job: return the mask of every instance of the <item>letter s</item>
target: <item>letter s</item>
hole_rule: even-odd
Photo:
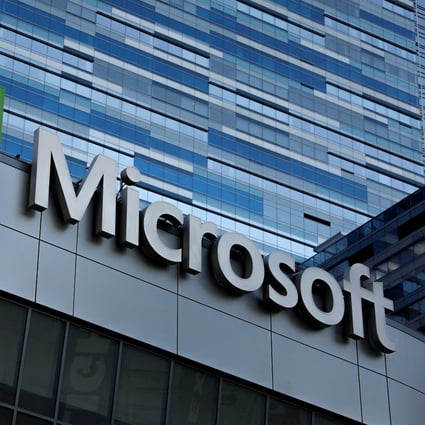
[[[263,301],[272,307],[277,308],[292,308],[298,303],[298,293],[295,285],[288,276],[287,273],[295,273],[295,260],[288,255],[280,251],[275,251],[264,258],[266,273],[265,283],[263,289]]]

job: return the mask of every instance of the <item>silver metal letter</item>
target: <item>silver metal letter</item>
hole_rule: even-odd
[[[119,243],[124,246],[131,247],[136,247],[139,243],[139,193],[138,191],[127,186],[121,191],[119,204],[120,216]]]
[[[202,266],[202,240],[205,234],[213,237],[217,237],[217,225],[211,222],[206,222],[202,223],[198,217],[191,215],[186,215],[184,221],[183,248],[183,264],[184,270],[192,274],[197,274],[201,272]]]
[[[342,320],[344,313],[344,299],[342,290],[335,278],[326,271],[316,267],[310,267],[305,270],[297,280],[297,284],[300,294],[300,306],[301,310],[313,324],[320,327],[324,327],[338,324]],[[321,283],[326,285],[328,289],[325,291],[325,295],[323,299],[324,303],[324,309],[319,308],[316,303],[314,297],[313,288],[315,283]]]
[[[158,232],[158,220],[162,217],[168,220],[176,227],[183,226],[183,213],[178,208],[171,204],[161,201],[150,204],[143,212],[142,224],[143,228],[142,236],[143,242],[143,248],[146,254],[153,259],[168,264],[174,264],[182,262],[182,248],[172,248],[164,244]]]
[[[130,186],[137,183],[141,180],[141,175],[139,169],[135,167],[131,166],[129,166],[121,171],[120,175],[123,183]]]
[[[386,329],[385,310],[393,311],[393,301],[384,297],[382,282],[373,282],[371,291],[361,285],[361,281],[370,278],[370,272],[368,266],[361,264],[355,264],[345,270],[343,282],[342,282],[344,291],[348,294],[346,301],[348,309],[347,313],[348,321],[348,335],[355,339],[364,338],[363,300],[366,302],[369,309],[368,337],[371,344],[382,351],[388,353],[396,351],[395,344],[386,336]]]
[[[278,308],[292,308],[298,303],[298,293],[295,285],[283,270],[283,268],[289,273],[295,272],[295,260],[288,255],[280,251],[275,251],[264,258],[264,261],[266,269],[266,276],[263,291],[263,298],[266,303]]]
[[[229,232],[224,234],[215,241],[210,253],[213,272],[218,283],[227,288],[239,294],[254,291],[260,288],[263,282],[265,273],[263,260],[261,254],[252,242],[242,234]],[[234,271],[232,264],[232,251],[235,247],[241,257],[243,267],[242,276]]]
[[[71,223],[76,223],[81,220],[94,194],[99,186],[100,204],[97,210],[96,233],[108,237],[115,236],[115,219],[116,211],[115,188],[115,178],[116,164],[114,160],[101,155],[95,157],[86,175],[80,184],[76,195],[61,145],[58,136],[40,127],[34,134],[33,161],[31,175],[29,202],[29,207],[41,211],[48,208],[49,193],[51,170],[54,169],[57,183],[58,200],[65,220]]]
[[[122,189],[120,193],[120,225],[119,240],[120,244],[129,247],[133,247],[138,246],[139,242],[139,192],[129,186],[134,184],[141,180],[141,175],[139,170],[135,167],[128,167],[121,171],[121,178],[123,183],[128,185]]]

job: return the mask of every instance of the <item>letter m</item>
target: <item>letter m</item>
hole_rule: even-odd
[[[59,137],[43,128],[39,128],[34,134],[33,159],[30,184],[29,207],[41,211],[48,208],[51,174],[55,176],[58,200],[65,220],[71,223],[76,223],[81,220],[93,196],[97,191],[99,195],[99,204],[97,209],[96,226],[96,233],[108,237],[115,236],[115,218],[116,208],[115,181],[116,165],[115,161],[102,155],[96,156],[89,168],[86,175],[80,184],[76,194],[71,178]]]

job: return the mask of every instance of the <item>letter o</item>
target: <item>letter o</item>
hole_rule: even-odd
[[[222,286],[240,294],[254,291],[260,288],[263,283],[265,273],[263,260],[260,253],[253,243],[253,242],[241,234],[229,232],[224,234],[216,240],[211,250],[211,263],[216,280]],[[234,271],[231,259],[231,252],[234,247],[238,247],[242,255],[246,274],[248,276],[241,276]]]
[[[300,295],[299,305],[302,311],[313,324],[320,327],[324,327],[338,324],[343,318],[345,307],[344,302],[344,298],[342,290],[335,278],[326,271],[316,267],[310,267],[305,270],[297,280],[297,284]],[[318,307],[314,299],[313,290],[313,286],[315,282],[320,282],[326,284],[327,288],[325,299],[325,310]]]

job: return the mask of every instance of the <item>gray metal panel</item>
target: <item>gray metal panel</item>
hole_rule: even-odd
[[[386,374],[385,356],[382,352],[372,349],[365,340],[359,340],[357,344],[358,344],[358,360],[359,366],[366,368],[378,373],[382,374]],[[394,354],[392,353],[390,356]]]
[[[391,411],[391,425],[423,425],[425,418],[425,394],[417,391],[411,388],[393,380],[389,380],[389,391]],[[421,363],[418,367],[424,369]]]
[[[73,314],[74,294],[74,280],[76,255],[41,241],[40,246],[36,300],[36,302],[69,314]]]
[[[203,255],[202,272],[197,275],[185,274],[181,273],[179,280],[179,294],[191,299],[207,305],[221,311],[266,328],[270,330],[270,314],[265,308],[260,305],[260,292],[258,291],[242,295],[236,295],[218,285],[212,275],[210,268],[206,249],[203,249]]]
[[[397,343],[397,351],[386,356],[387,362],[387,372],[389,377],[425,393],[425,367],[423,367],[425,356],[425,344],[421,341],[395,328],[389,327],[389,335]]]
[[[173,352],[176,352],[177,332],[177,295],[87,259],[78,257],[77,264],[75,294],[75,316],[139,340]]]
[[[0,199],[3,201],[0,209],[0,224],[10,227],[38,238],[40,226],[40,213],[32,210],[28,209],[29,178],[29,174],[0,162]]]
[[[386,377],[363,368],[359,368],[360,386],[361,398],[362,404],[363,422],[370,424],[378,424],[382,425],[386,424],[390,425],[390,418],[388,396],[387,385],[387,381]]]
[[[392,425],[405,424],[421,425],[425,416],[425,369],[421,366],[425,357],[425,344],[397,329],[389,328],[389,337],[397,342],[397,352],[384,356],[373,352],[362,342],[358,342],[358,355],[360,370],[356,367],[355,341],[344,342],[340,326],[319,331],[304,324],[292,310],[271,314],[274,331],[282,335],[273,334],[273,382],[272,377],[272,357],[269,327],[269,314],[258,305],[258,293],[235,297],[215,285],[209,273],[206,260],[203,273],[198,276],[180,276],[179,317],[177,313],[177,283],[178,267],[155,265],[136,249],[118,248],[115,241],[92,237],[92,223],[89,214],[78,227],[62,223],[53,204],[41,215],[26,208],[28,175],[0,162],[0,193],[6,201],[0,209],[0,266],[2,271],[0,289],[38,302],[68,313],[72,313],[74,258],[74,253],[58,248],[54,245],[74,251],[76,243],[76,233],[79,227],[79,254],[87,258],[78,257],[76,296],[76,316],[110,329],[173,352],[177,352],[177,342],[179,354],[267,387],[273,386],[276,390],[360,421],[359,375],[362,398],[363,421],[367,423],[388,423],[385,380],[385,356],[387,360]],[[39,244],[40,215],[42,239],[48,242]],[[179,340],[177,341],[177,321],[179,325]],[[39,258],[37,279],[37,258]],[[101,264],[109,264],[109,269]]]
[[[51,199],[49,204],[49,208],[43,211],[41,218],[41,240],[45,241],[58,246],[64,249],[74,252],[76,251],[77,241],[77,233],[78,225],[72,225],[65,222],[55,200]]]
[[[181,297],[179,298],[178,354],[237,376],[267,387],[272,387],[271,358],[271,349],[270,332],[267,330]]]
[[[360,399],[357,366],[346,361],[279,335],[273,333],[273,367],[274,389],[278,391],[356,420],[361,420]]]
[[[78,254],[113,268],[171,291],[177,292],[177,279],[178,267],[174,265],[158,265],[146,258],[139,248],[129,248],[118,246],[118,242],[116,237],[109,239],[99,236],[94,235],[92,217],[92,210],[90,207],[85,216],[78,226],[78,239],[77,250]]]
[[[342,325],[333,326],[321,329],[312,326],[307,323],[304,318],[301,318],[294,308],[290,310],[283,310],[272,314],[272,330],[280,335],[285,336],[317,349],[324,351],[352,362],[357,362],[356,343],[353,339],[348,338],[344,336],[344,331]]]
[[[0,225],[0,268],[1,272],[0,283],[0,289],[25,298],[34,301],[35,296],[36,276],[39,240]]]

